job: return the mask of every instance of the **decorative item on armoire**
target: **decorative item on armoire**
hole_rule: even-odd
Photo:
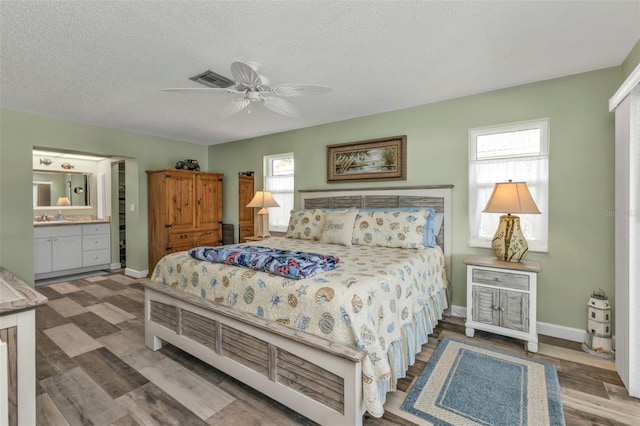
[[[191,159],[186,159],[177,162],[175,168],[178,169],[189,170],[200,171],[201,169],[197,160]]]
[[[608,299],[603,289],[598,289],[592,293],[587,306],[587,311],[588,315],[587,322],[586,338],[581,348],[588,353],[603,358],[611,359],[615,357],[615,352],[612,345],[611,312],[611,307]]]
[[[512,262],[519,262],[525,257],[528,250],[528,245],[520,227],[520,218],[512,213],[525,214],[541,214],[531,195],[525,182],[514,182],[510,181],[497,183],[496,184],[483,213],[507,213],[500,217],[500,222],[492,241],[492,247],[496,256],[500,260]]]

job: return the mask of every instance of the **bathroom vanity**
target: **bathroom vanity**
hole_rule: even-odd
[[[110,268],[110,226],[109,219],[99,219],[89,216],[67,216],[63,221],[34,221],[34,274],[35,280],[105,269]]]

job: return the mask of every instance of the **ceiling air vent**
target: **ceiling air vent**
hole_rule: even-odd
[[[207,71],[189,78],[191,80],[204,85],[215,88],[226,88],[231,86],[235,84],[235,82],[221,75],[214,73],[213,71],[207,70]]]

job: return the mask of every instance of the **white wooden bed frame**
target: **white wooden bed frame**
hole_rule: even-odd
[[[363,403],[361,362],[367,353],[355,347],[338,343],[267,320],[213,303],[152,281],[145,281],[145,345],[154,351],[160,349],[164,341],[179,348],[318,423],[332,425],[361,425],[365,408]],[[444,213],[444,223],[437,240],[445,253],[448,279],[450,284],[451,198],[452,185],[414,187],[299,191],[303,208],[378,207],[432,207]]]

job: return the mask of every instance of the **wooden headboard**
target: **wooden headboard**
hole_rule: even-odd
[[[443,225],[436,239],[436,243],[442,248],[446,259],[447,275],[451,283],[451,226],[452,222],[451,209],[451,194],[453,185],[439,185],[435,186],[403,187],[381,188],[339,189],[323,190],[299,190],[302,208],[377,208],[410,207],[432,207],[435,211],[444,213]]]

